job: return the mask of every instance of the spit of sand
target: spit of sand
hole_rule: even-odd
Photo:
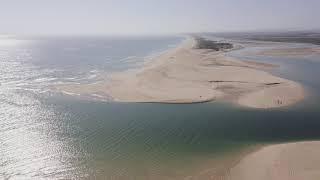
[[[101,97],[101,100],[109,99],[122,102],[143,102],[166,103],[193,103],[206,102],[216,100],[227,100],[245,106],[255,108],[269,108],[287,106],[296,103],[304,98],[304,91],[301,85],[292,81],[271,75],[263,70],[273,66],[269,64],[260,63],[249,61],[243,61],[225,56],[225,51],[216,51],[208,49],[199,49],[195,48],[197,41],[191,37],[175,49],[170,50],[156,58],[142,68],[136,71],[130,71],[113,74],[110,80],[89,84],[69,84],[56,86],[55,88],[60,91],[87,96]]]

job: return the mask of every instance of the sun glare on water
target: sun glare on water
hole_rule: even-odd
[[[9,46],[16,46],[21,44],[25,41],[16,39],[6,36],[4,36],[0,35],[0,46],[3,46],[1,47],[6,46],[6,47]]]

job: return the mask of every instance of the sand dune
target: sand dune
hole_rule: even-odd
[[[256,108],[268,108],[286,106],[296,103],[304,98],[304,92],[302,87],[298,84],[289,80],[277,77],[263,71],[266,68],[272,67],[272,65],[247,61],[241,61],[230,57],[226,57],[223,51],[215,51],[208,49],[198,49],[194,48],[196,43],[195,39],[188,39],[182,45],[163,54],[158,57],[138,71],[113,74],[110,81],[104,81],[93,84],[69,85],[71,84],[57,86],[56,89],[67,92],[85,95],[95,94],[106,97],[115,101],[128,102],[145,102],[168,103],[189,103],[204,102],[216,100],[227,100],[245,106]]]
[[[319,154],[320,150],[320,142],[315,141],[313,142],[305,142],[284,144],[267,146],[256,152],[249,155],[238,163],[236,166],[231,169],[229,175],[224,179],[233,180],[320,180],[320,158]]]

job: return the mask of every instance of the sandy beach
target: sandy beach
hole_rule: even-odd
[[[136,71],[130,71],[113,74],[110,80],[98,82],[93,84],[69,84],[56,86],[56,90],[79,95],[101,97],[100,99],[110,99],[121,102],[143,102],[166,103],[195,103],[212,101],[217,100],[230,101],[245,106],[255,108],[271,108],[291,105],[296,103],[304,98],[304,91],[301,85],[292,81],[271,75],[263,70],[274,67],[273,65],[248,61],[243,61],[226,56],[224,51],[215,51],[208,49],[198,49],[194,47],[198,43],[194,38],[189,38],[176,48],[168,51],[147,64],[142,68]]]
[[[231,169],[229,173],[225,179],[234,180],[299,180],[303,179],[310,180],[318,180],[320,177],[320,158],[319,154],[320,150],[320,141],[314,141],[312,142],[303,142],[293,143],[274,145],[267,146],[254,153],[250,154],[240,161],[236,166]]]

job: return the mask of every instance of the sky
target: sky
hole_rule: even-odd
[[[0,0],[0,34],[52,34],[79,35],[83,34],[88,35],[160,34],[199,32],[248,31],[293,30],[311,30],[320,29],[320,0]]]

